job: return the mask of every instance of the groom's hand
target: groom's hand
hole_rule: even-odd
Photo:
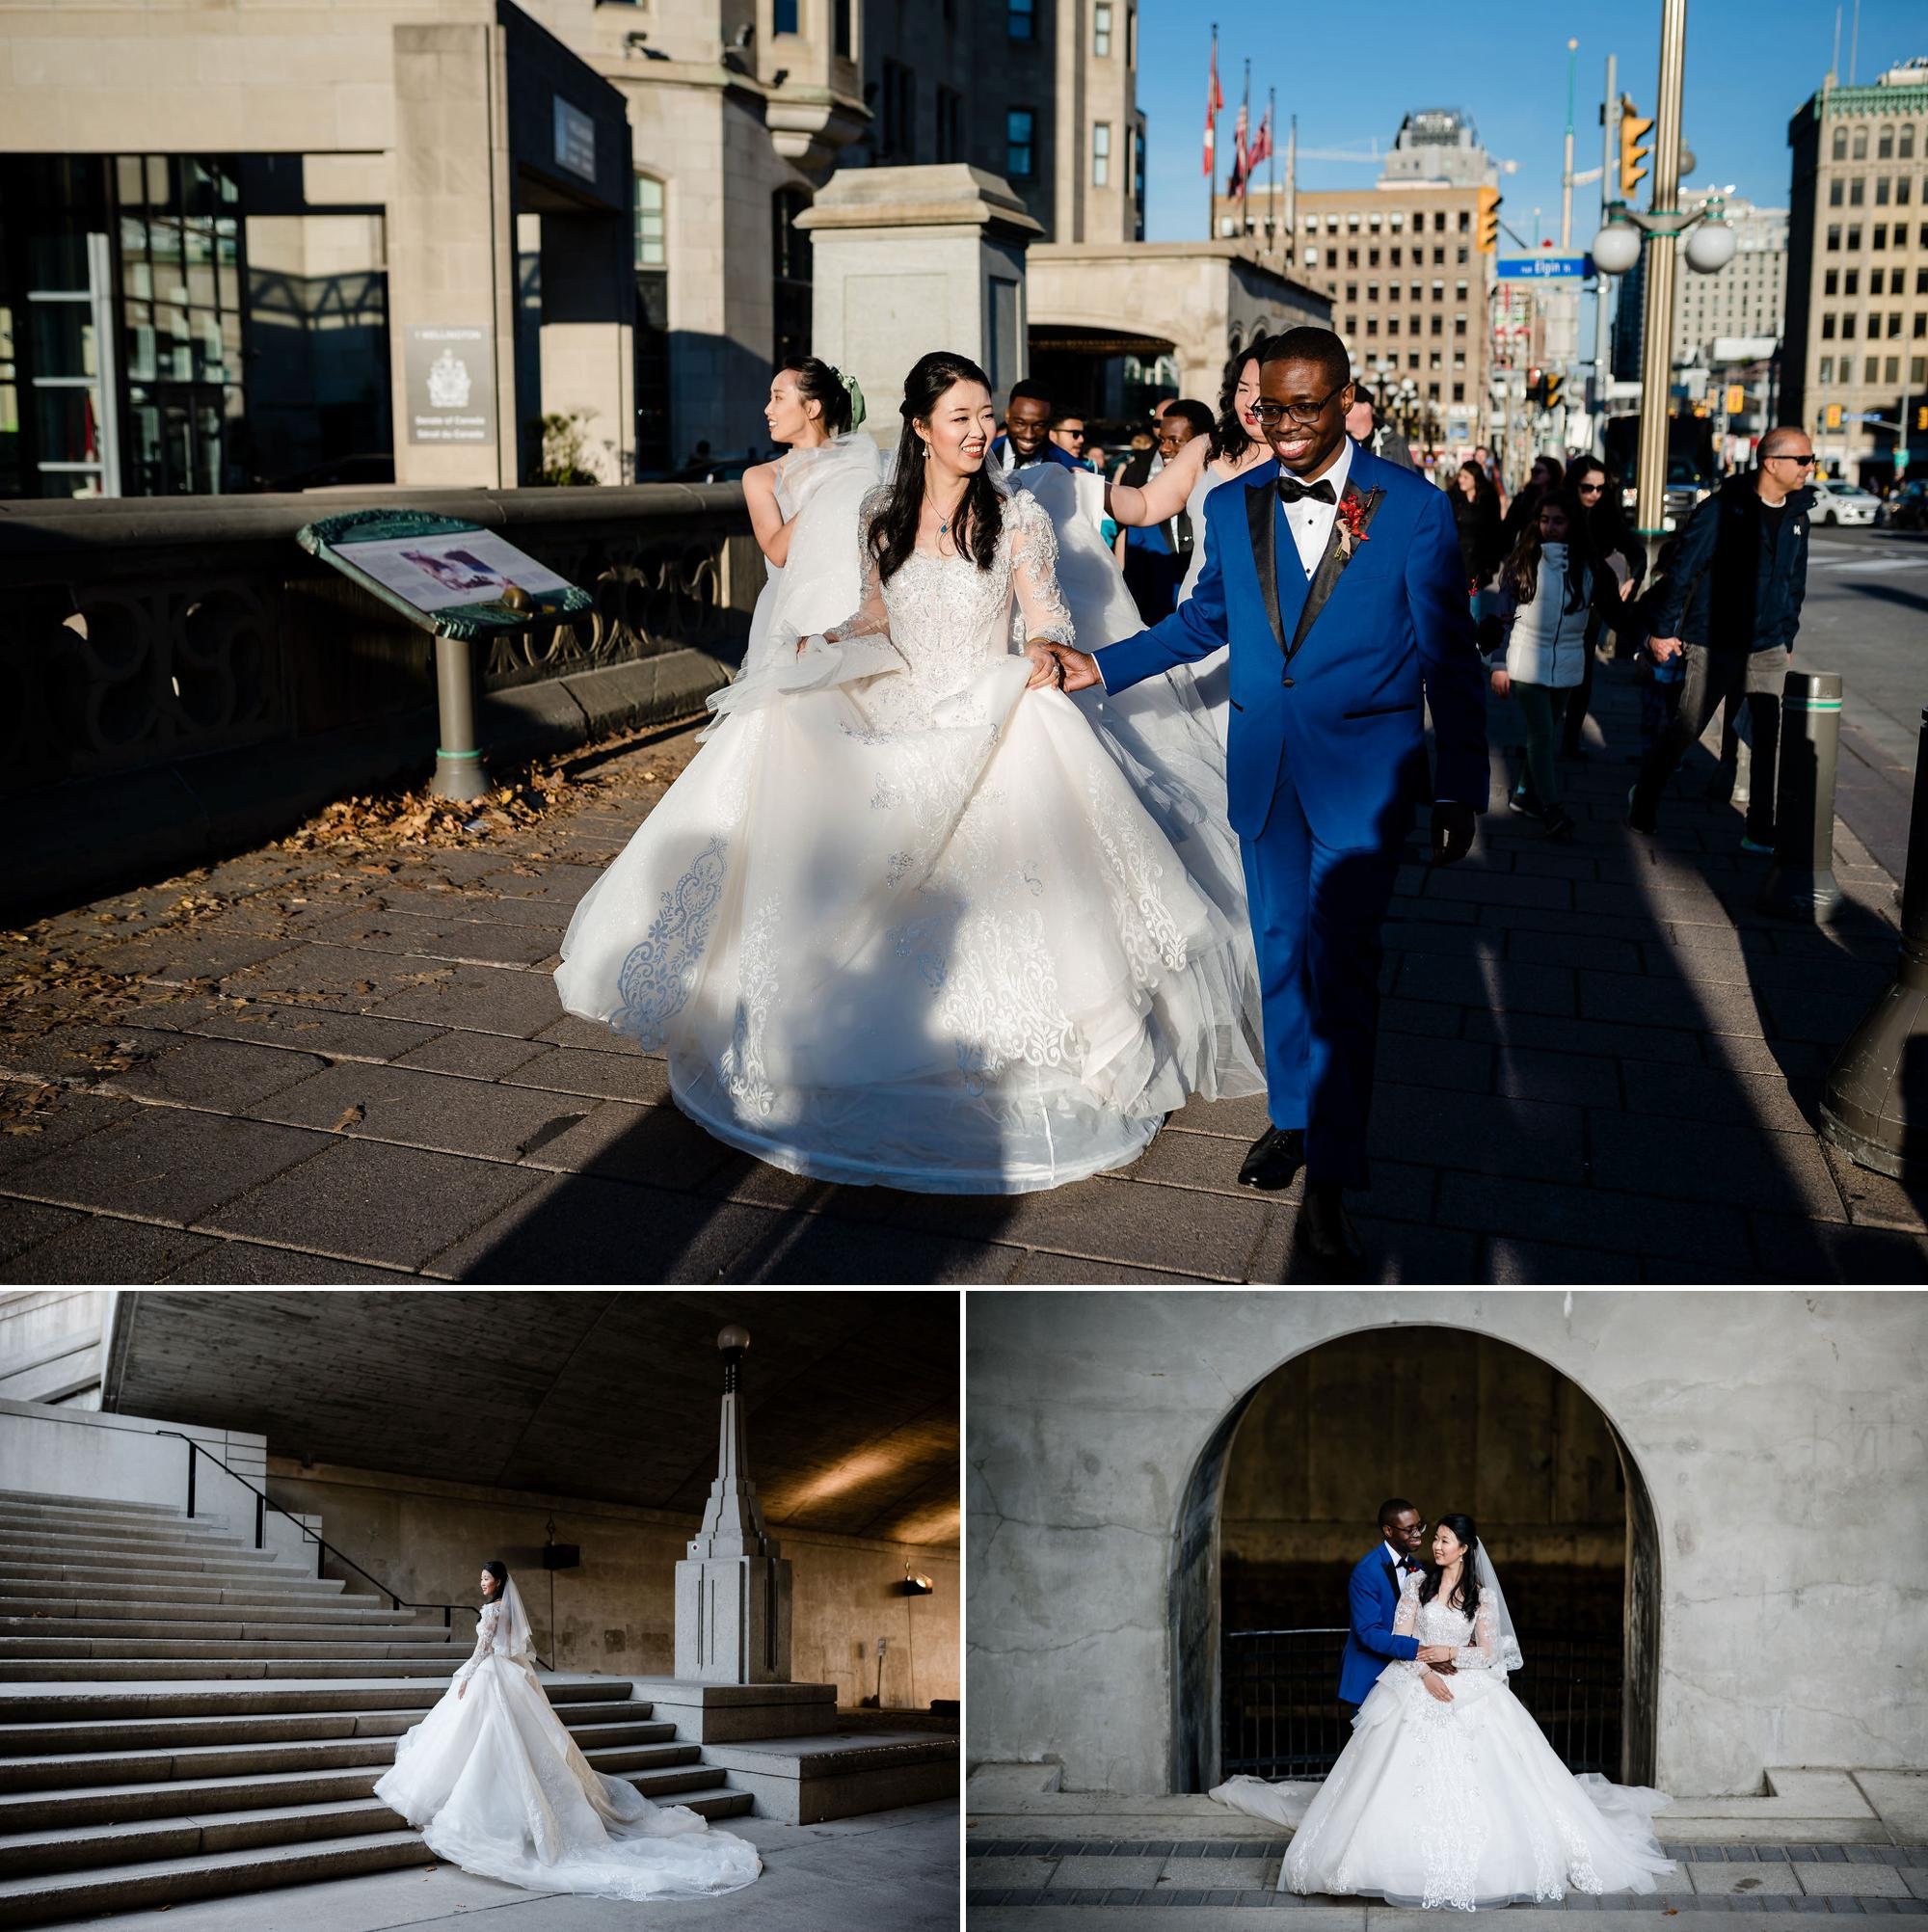
[[[1421,1648],[1416,1653],[1418,1661],[1434,1666],[1451,1663],[1455,1654],[1454,1647],[1447,1645],[1436,1645]]]
[[[1057,656],[1063,671],[1062,689],[1067,693],[1103,684],[1094,657],[1065,646],[1053,643],[1047,647]]]
[[[1471,807],[1452,801],[1439,801],[1434,804],[1432,821],[1432,849],[1434,863],[1442,865],[1452,864],[1464,857],[1471,845],[1475,829],[1476,816]]]

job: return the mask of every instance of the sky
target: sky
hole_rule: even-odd
[[[1290,6],[1275,0],[1139,0],[1138,102],[1147,115],[1147,240],[1201,239],[1207,216],[1201,148],[1212,20],[1219,24],[1219,73],[1228,108],[1218,122],[1221,184],[1248,56],[1255,127],[1270,85],[1277,89],[1281,184],[1285,124],[1297,112],[1300,149],[1363,150],[1376,137],[1383,153],[1408,109],[1449,106],[1468,113],[1487,152],[1518,169],[1502,179],[1502,218],[1531,245],[1538,205],[1541,233],[1558,241],[1568,38],[1577,39],[1574,119],[1576,173],[1600,164],[1605,57],[1619,57],[1619,84],[1645,116],[1654,113],[1661,0],[1594,0],[1594,5],[1496,5],[1490,0],[1381,0],[1370,8]],[[1682,131],[1698,161],[1691,186],[1727,186],[1761,205],[1786,206],[1789,179],[1788,121],[1830,68],[1837,15],[1834,0],[1689,0]],[[1928,8],[1919,0],[1861,0],[1857,77],[1862,85],[1910,55],[1928,54]],[[1379,164],[1306,160],[1299,168],[1301,188],[1367,187],[1378,177]],[[1573,247],[1585,248],[1598,225],[1598,186],[1574,190]],[[1855,0],[1841,7],[1839,78],[1847,82]]]

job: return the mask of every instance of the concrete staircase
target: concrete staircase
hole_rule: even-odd
[[[416,1833],[371,1794],[400,1737],[439,1700],[472,1641],[472,1619],[453,1632],[250,1546],[217,1522],[152,1506],[0,1493],[0,1927],[20,1926],[422,1864],[431,1859]],[[754,1794],[731,1788],[622,1678],[546,1678],[545,1690],[591,1764],[659,1800],[688,1805],[714,1819],[750,1812]]]

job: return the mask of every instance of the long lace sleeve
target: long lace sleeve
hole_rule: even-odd
[[[480,1611],[476,1642],[473,1651],[457,1673],[457,1681],[466,1684],[481,1662],[491,1651],[500,1613],[498,1604],[489,1603]]]
[[[890,496],[889,486],[878,486],[866,494],[858,510],[857,528],[860,561],[859,604],[854,614],[841,621],[823,633],[828,641],[839,642],[860,637],[886,634],[889,630],[889,616],[882,593],[876,556],[869,536],[873,518],[883,510]]]
[[[1058,582],[1057,569],[1058,550],[1056,530],[1048,511],[1026,491],[1015,491],[1003,507],[1009,538],[1013,583],[1027,639],[1045,639],[1071,647],[1076,641],[1074,626]]]
[[[1406,1572],[1402,1576],[1400,1586],[1400,1600],[1393,1623],[1393,1636],[1417,1640],[1418,1594],[1422,1579],[1418,1572]],[[1429,1667],[1412,1659],[1395,1661],[1392,1667],[1415,1677],[1424,1675]]]
[[[1500,1668],[1497,1621],[1490,1602],[1483,1599],[1475,1615],[1474,1642],[1456,1650],[1454,1660],[1458,1670]]]

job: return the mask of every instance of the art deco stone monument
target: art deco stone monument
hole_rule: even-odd
[[[677,1564],[675,1578],[675,1677],[684,1682],[727,1684],[789,1683],[790,1679],[790,1566],[765,1528],[748,1468],[740,1385],[743,1358],[751,1340],[747,1330],[733,1323],[718,1333],[717,1346],[724,1358],[718,1467],[698,1535],[688,1543],[686,1559]]]

